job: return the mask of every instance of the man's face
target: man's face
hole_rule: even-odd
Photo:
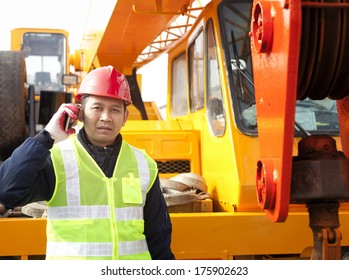
[[[82,119],[88,140],[94,145],[104,147],[113,144],[122,127],[125,123],[128,116],[128,112],[125,107],[123,100],[112,98],[89,95],[83,102],[82,106],[83,112]]]

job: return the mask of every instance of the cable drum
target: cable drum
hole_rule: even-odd
[[[298,84],[297,99],[302,100],[308,98],[315,100],[321,100],[327,97],[331,99],[338,100],[343,98],[349,94],[349,72],[348,68],[349,62],[349,28],[348,24],[349,12],[349,0],[327,0],[326,2],[320,1],[302,2],[302,35],[301,39],[298,76]]]

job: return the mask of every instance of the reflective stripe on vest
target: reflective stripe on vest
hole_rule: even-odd
[[[112,243],[91,243],[73,242],[75,243],[67,242],[48,242],[47,245],[47,250],[46,250],[49,255],[62,256],[60,257],[69,256],[76,257],[83,256],[87,256],[108,257],[112,255]],[[146,243],[140,240],[141,241],[123,242],[119,244],[119,255],[123,256],[136,254],[140,252],[144,252],[148,250]]]
[[[64,167],[66,174],[66,185],[69,189],[67,192],[67,196],[68,204],[69,206],[80,205],[80,187],[79,189],[80,184],[76,156],[74,152],[74,147],[71,142],[65,142],[68,144],[63,146],[61,150],[63,161]]]
[[[96,205],[98,206],[80,206],[76,207],[72,206],[56,207],[49,209],[50,213],[50,219],[55,220],[62,220],[70,218],[73,219],[79,219],[88,217],[93,219],[96,218],[110,218],[109,210],[109,206],[102,206]],[[143,219],[143,210],[139,207],[127,207],[121,208],[114,209],[116,219],[120,221],[129,220],[139,220]]]
[[[150,259],[144,233],[143,208],[147,191],[153,183],[157,174],[156,163],[146,155],[137,149],[123,142],[115,169],[113,178],[107,178],[74,136],[73,138],[58,143],[52,151],[52,160],[55,167],[56,179],[57,184],[53,198],[48,202],[47,253],[47,258],[77,258],[86,259],[90,258],[116,259],[121,258]],[[96,237],[95,232],[102,232]],[[98,193],[94,195],[97,187]],[[81,231],[86,231],[85,236]],[[122,165],[117,163],[122,161]]]

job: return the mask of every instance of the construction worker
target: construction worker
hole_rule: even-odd
[[[124,141],[120,132],[128,117],[127,105],[131,103],[129,86],[125,76],[111,66],[98,68],[88,73],[82,82],[76,97],[81,103],[81,110],[74,104],[62,104],[44,129],[33,138],[29,138],[0,166],[0,201],[8,208],[25,205],[31,202],[46,200],[48,205],[47,218],[47,238],[46,259],[175,259],[170,247],[172,228],[170,219],[160,186],[156,162],[143,152]],[[64,121],[67,115],[72,119],[78,119],[84,124],[77,134],[74,128],[64,130]]]

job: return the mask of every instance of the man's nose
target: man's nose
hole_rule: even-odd
[[[111,120],[110,113],[108,110],[104,110],[101,112],[100,119],[102,121],[109,121]]]

